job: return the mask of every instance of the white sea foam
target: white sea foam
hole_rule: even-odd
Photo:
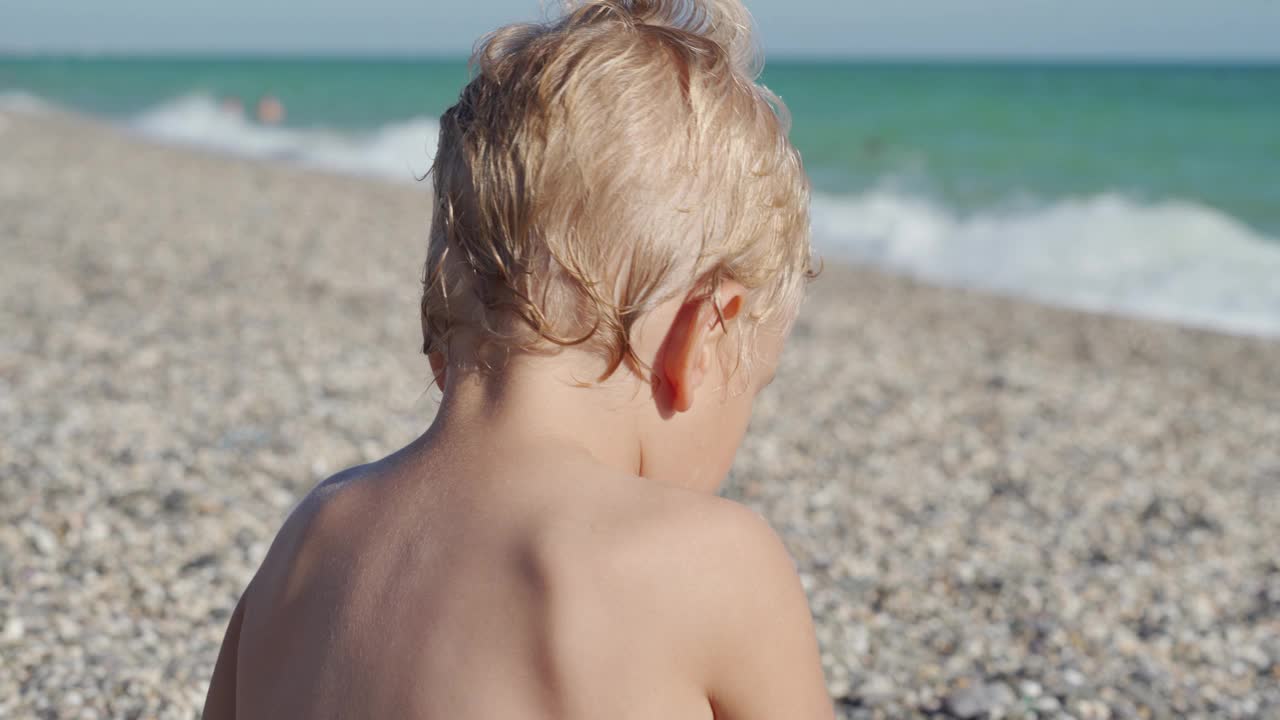
[[[1078,308],[1154,317],[1249,334],[1280,336],[1280,242],[1260,234],[1226,214],[1200,204],[1181,201],[1141,203],[1113,193],[1061,201],[1034,209],[959,214],[932,202],[890,191],[874,191],[852,197],[816,197],[813,209],[815,245],[830,256],[847,258],[948,284],[982,288]]]
[[[54,110],[56,107],[39,96],[22,91],[12,90],[0,92],[0,112],[40,113]]]
[[[1218,210],[1191,201],[1142,202],[1109,192],[1030,207],[961,213],[909,192],[879,189],[848,196],[818,195],[813,202],[814,243],[827,258],[860,262],[946,284],[981,288],[1084,309],[1154,317],[1242,333],[1280,336],[1280,239],[1269,238]],[[262,126],[221,109],[209,95],[189,95],[160,105],[136,117],[130,127],[150,137],[254,157],[284,160],[324,169],[409,182],[425,173],[433,156],[438,124],[426,117],[395,123],[364,133]],[[38,97],[17,93],[0,95],[0,109],[37,111],[50,106]]]
[[[134,129],[152,138],[191,145],[253,157],[283,160],[339,172],[375,176],[406,182],[425,175],[433,159],[438,127],[434,119],[420,118],[386,125],[369,132],[340,132],[322,129],[305,129],[257,124],[223,108],[210,96],[195,93],[165,103],[138,115],[131,124]]]

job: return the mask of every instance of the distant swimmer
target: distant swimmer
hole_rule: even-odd
[[[281,123],[285,117],[285,109],[281,101],[274,97],[270,96],[265,96],[259,100],[257,107],[257,119],[264,124],[273,125]]]

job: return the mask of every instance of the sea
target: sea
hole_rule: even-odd
[[[1171,320],[1236,333],[1280,337],[1280,64],[826,61],[772,60],[761,78],[791,108],[793,142],[801,151],[814,188],[812,216],[815,247],[826,260],[865,264],[943,284],[983,289],[1070,307]],[[417,182],[431,163],[440,113],[452,103],[469,75],[465,59],[379,58],[40,57],[0,57],[0,109],[38,111],[48,106],[87,114],[153,140],[407,183]],[[260,125],[250,118],[259,98],[279,98],[287,115],[279,126]],[[230,99],[249,110],[238,116],[223,105]]]

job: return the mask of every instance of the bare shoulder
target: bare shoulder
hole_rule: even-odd
[[[280,592],[303,550],[304,541],[318,513],[339,491],[347,481],[359,475],[362,470],[354,468],[328,479],[312,490],[292,511],[277,534],[260,567],[237,603],[228,624],[210,683],[202,715],[207,720],[235,717],[240,676],[240,652],[248,605],[270,601],[272,597]]]
[[[717,496],[673,488],[663,488],[653,504],[654,511],[645,518],[643,552],[671,560],[656,566],[677,576],[672,578],[691,601],[703,600],[718,613],[724,610],[721,601],[725,595],[733,595],[766,581],[770,586],[798,584],[793,562],[779,536],[764,518],[746,506]]]
[[[775,579],[795,579],[794,565],[782,540],[765,518],[742,504],[716,496],[707,496],[691,493],[697,499],[687,498],[687,512],[673,514],[671,518],[673,532],[693,542],[692,548],[699,551],[699,559],[707,562],[699,571],[703,573],[724,573],[720,579],[735,583],[748,582],[765,576]]]
[[[377,463],[347,468],[321,482],[304,496],[294,508],[285,521],[277,538],[277,542],[287,544],[314,529],[317,525],[326,526],[334,523],[333,515],[341,515],[344,508],[352,504],[354,497],[350,489],[360,480],[377,474]]]
[[[786,583],[796,578],[792,563],[781,540],[764,519],[749,508],[720,497],[632,477],[613,477],[590,481],[599,492],[579,495],[556,508],[550,545],[557,564],[566,564],[592,576],[592,582],[606,582],[613,587],[601,588],[624,599],[659,607],[678,604],[680,617],[691,617],[700,609],[719,613],[722,599],[766,579]]]
[[[718,718],[832,718],[832,709],[823,678],[816,638],[806,596],[793,561],[781,538],[763,517],[743,505],[715,496],[683,497],[682,509],[670,513],[662,522],[665,531],[657,535],[653,550],[670,560],[660,565],[667,576],[663,590],[686,611],[673,631],[698,643],[686,651],[697,660],[697,668]]]
[[[784,605],[801,606],[807,617],[807,605],[793,561],[782,540],[765,518],[746,506],[720,497],[690,493],[682,500],[683,507],[668,514],[662,522],[662,532],[656,537],[654,550],[674,560],[669,569],[680,582],[671,584],[682,593],[692,609],[708,614],[713,622],[704,622],[704,627],[736,634],[743,623],[753,622]]]
[[[296,573],[300,566],[305,570],[311,563],[306,562],[309,556],[323,552],[323,545],[343,543],[343,530],[351,525],[350,519],[357,515],[358,493],[352,491],[358,480],[376,474],[378,470],[376,463],[346,469],[321,482],[303,497],[288,515],[270,546],[257,573],[245,593],[245,602],[253,605],[253,598],[264,593],[272,594],[286,578]]]

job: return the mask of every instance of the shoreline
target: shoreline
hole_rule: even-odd
[[[1280,342],[1280,294],[1271,288],[1271,278],[1280,271],[1280,244],[1267,229],[1205,201],[1170,196],[1145,199],[1122,190],[1048,196],[1032,203],[960,208],[927,193],[903,192],[883,184],[846,194],[815,191],[813,209],[815,246],[835,263],[913,279],[946,288],[968,290],[1089,313],[1169,323],[1220,333]],[[424,175],[430,159],[423,142],[438,131],[433,118],[420,115],[359,130],[262,125],[226,115],[212,96],[197,92],[176,96],[125,118],[94,117],[20,93],[0,95],[0,113],[9,104],[108,128],[142,142],[194,152],[261,161],[304,170],[405,186]]]
[[[764,514],[789,544],[810,597],[832,697],[843,718],[974,717],[1031,709],[1046,717],[1265,717],[1280,711],[1280,568],[1273,557],[1280,493],[1280,342],[1120,316],[1085,313],[828,262],[801,314],[772,388],[764,392],[724,493]],[[0,400],[0,700],[0,716],[82,708],[99,714],[189,717],[198,712],[228,613],[291,505],[316,482],[343,467],[385,455],[422,432],[435,410],[415,312],[430,190],[152,143],[75,116],[0,112],[0,327]]]

